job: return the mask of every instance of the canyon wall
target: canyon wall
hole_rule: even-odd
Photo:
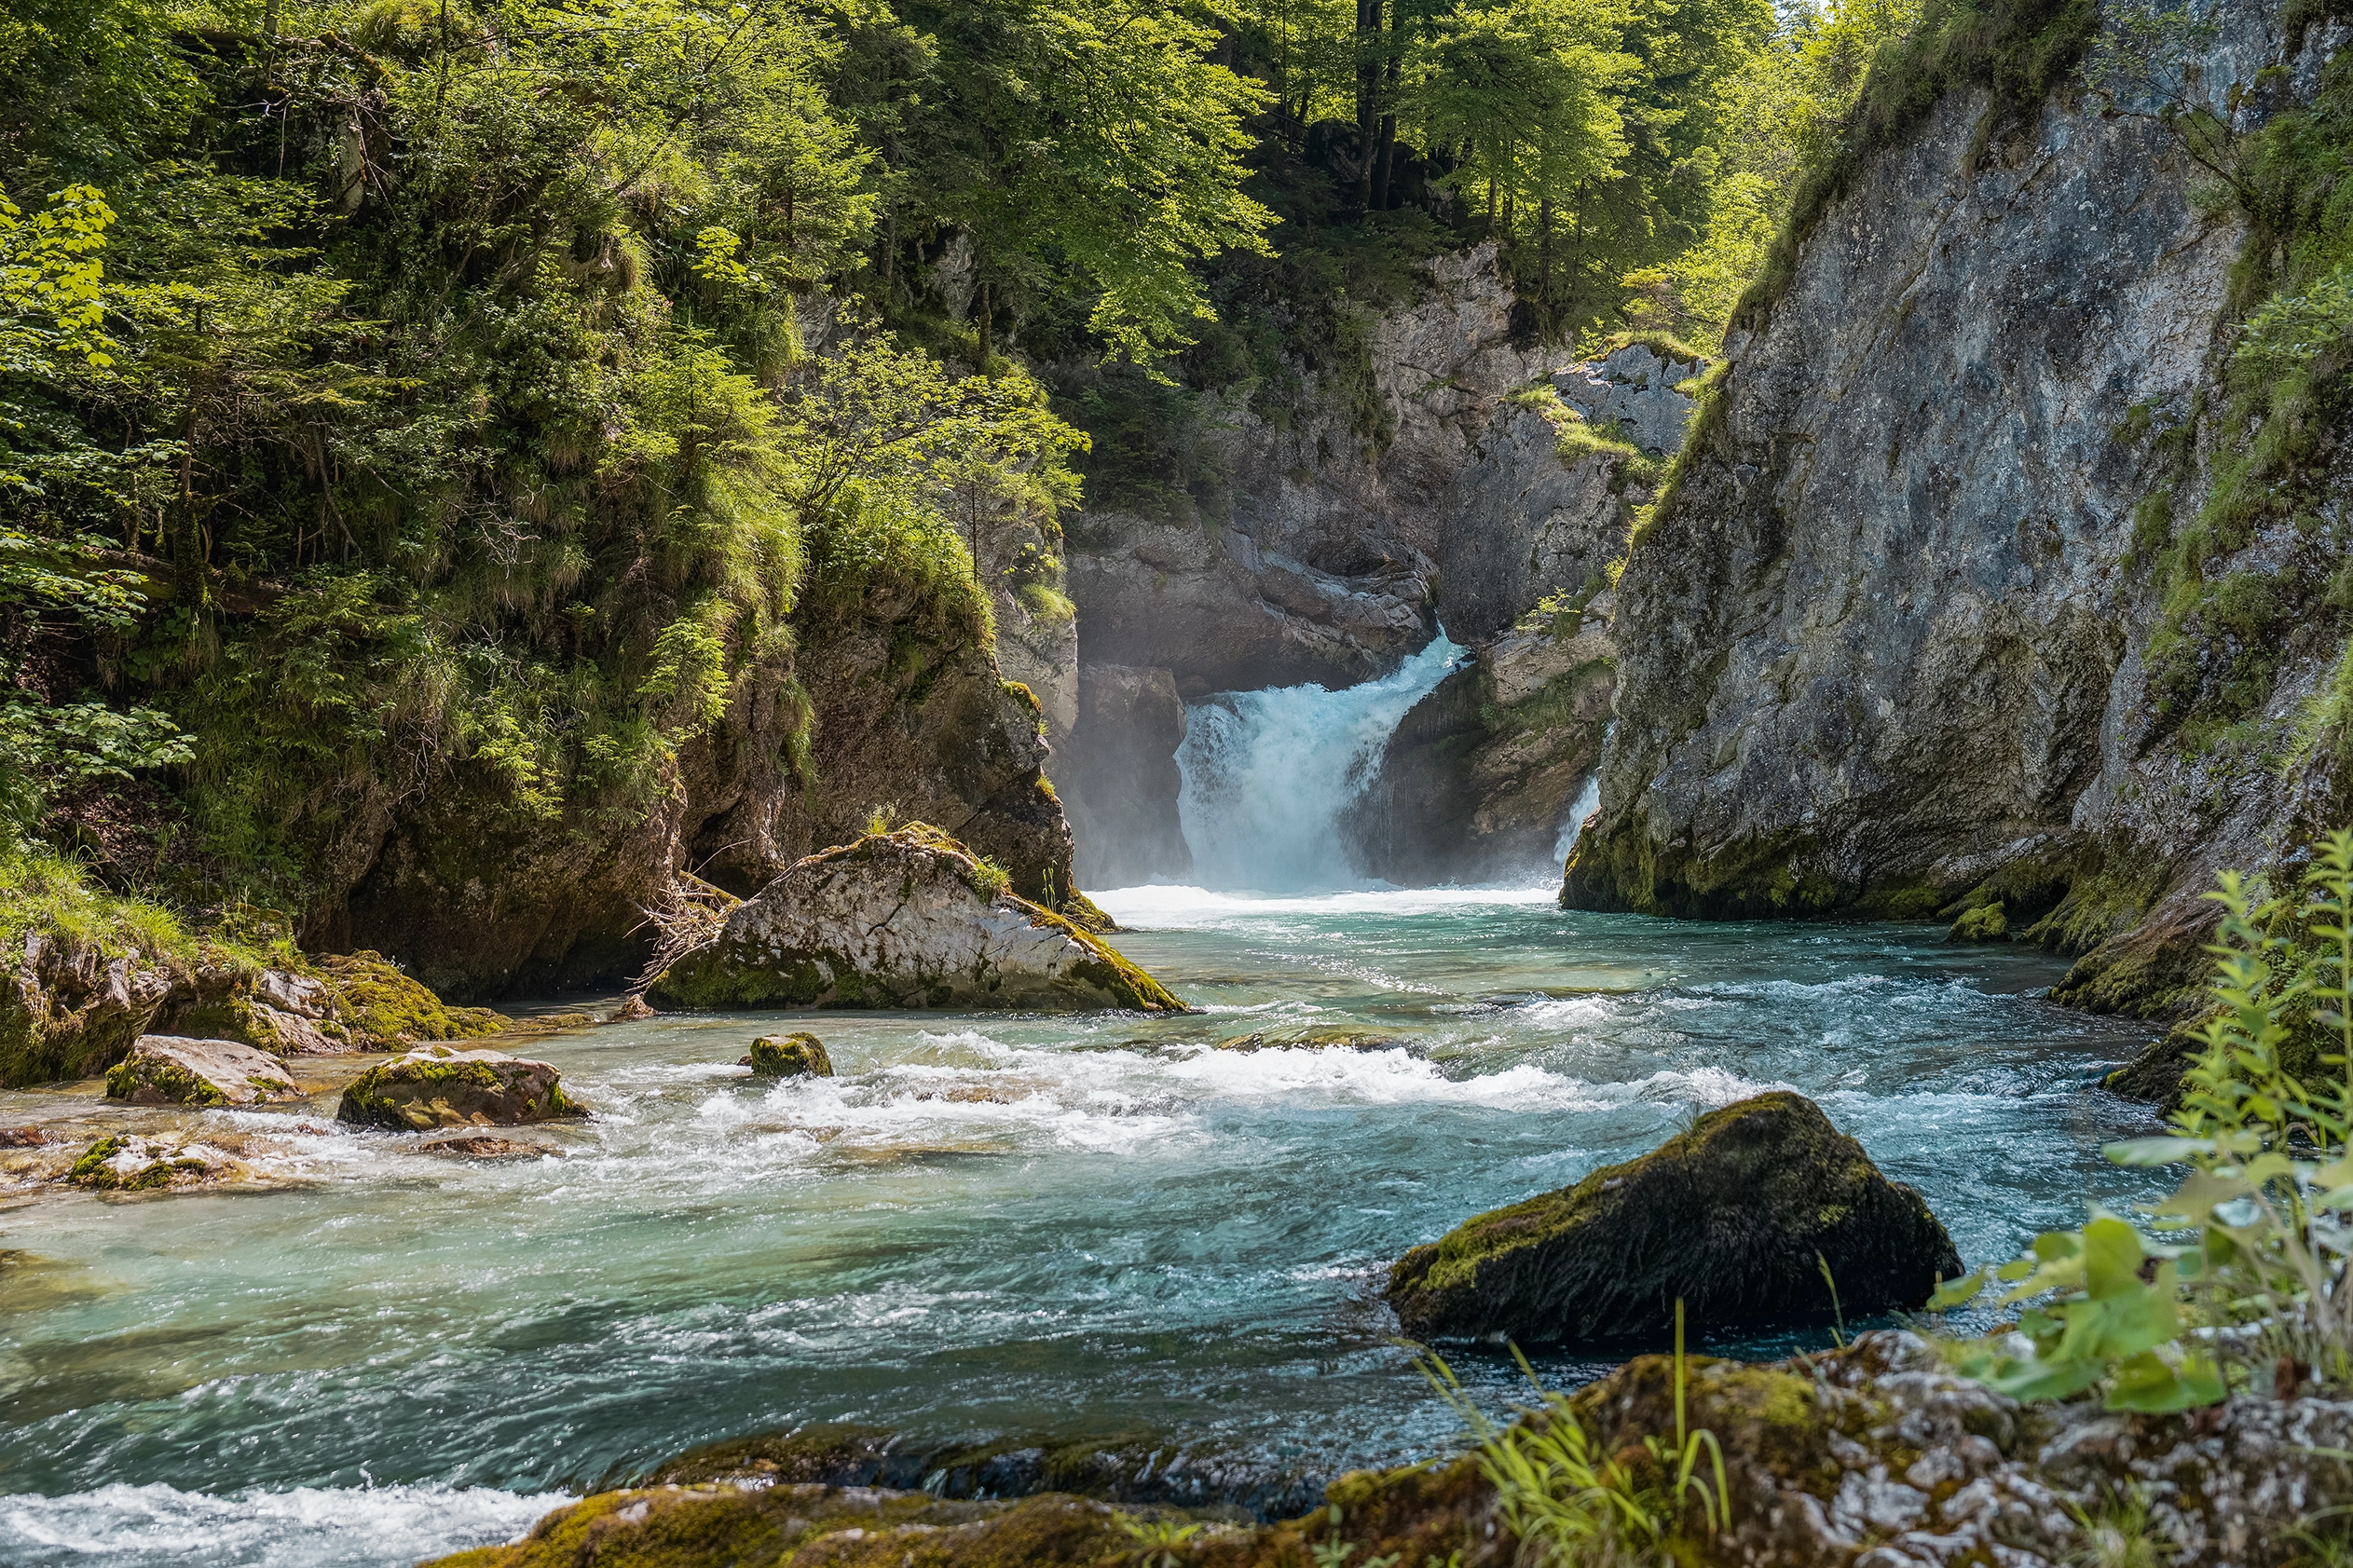
[[[2344,641],[2329,614],[2300,617],[2267,633],[2279,655],[2243,723],[2193,726],[2151,677],[2152,647],[2185,584],[2167,579],[2168,516],[2195,514],[2237,432],[2196,417],[2214,400],[2231,279],[2246,229],[2145,103],[2125,114],[2070,82],[2040,103],[2009,104],[1981,89],[1948,92],[1913,131],[1870,156],[1805,238],[1784,293],[1737,324],[1670,498],[1637,539],[1616,593],[1617,717],[1603,757],[1599,815],[1566,870],[1566,906],[1703,916],[1774,916],[1843,910],[1952,918],[2085,953],[2061,998],[2149,1013],[2178,1006],[2213,909],[2198,898],[2221,866],[2264,870],[2299,841],[2326,770],[2290,739]],[[2196,81],[2241,132],[2313,89],[2340,28],[2315,28],[2294,51],[2268,7],[2230,3]],[[2274,578],[2297,552],[2341,550],[2331,535],[2278,516],[2200,571]],[[2231,661],[2229,638],[2210,634],[2190,661]]]
[[[1591,766],[1607,698],[1607,606],[1590,607],[1603,567],[1622,552],[1631,516],[1624,452],[1561,455],[1562,403],[1525,396],[1566,356],[1514,339],[1512,295],[1488,245],[1426,263],[1419,300],[1370,321],[1364,373],[1380,403],[1382,437],[1366,437],[1353,389],[1315,381],[1303,411],[1274,420],[1239,397],[1220,400],[1206,423],[1234,500],[1226,518],[1092,511],[1070,527],[1069,590],[1078,607],[1078,722],[1049,765],[1077,829],[1077,873],[1086,886],[1185,876],[1191,866],[1176,819],[1175,746],[1183,735],[1183,703],[1217,692],[1314,682],[1336,689],[1386,673],[1443,629],[1479,658],[1409,718],[1379,773],[1400,784],[1368,793],[1348,826],[1359,870],[1404,881],[1454,880],[1498,857],[1545,864],[1560,817]],[[1575,600],[1576,611],[1520,623],[1546,599]],[[1508,672],[1489,668],[1488,650],[1508,645]],[[1549,721],[1576,714],[1580,729],[1555,734]]]

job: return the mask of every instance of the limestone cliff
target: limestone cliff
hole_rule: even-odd
[[[1605,364],[1549,370],[1565,356],[1514,339],[1511,292],[1484,245],[1426,264],[1419,299],[1369,321],[1363,375],[1382,412],[1371,437],[1354,389],[1300,371],[1310,396],[1278,419],[1239,396],[1224,400],[1205,423],[1234,502],[1224,519],[1096,511],[1072,525],[1068,582],[1079,611],[1079,722],[1052,765],[1077,827],[1081,880],[1104,886],[1187,873],[1172,756],[1183,733],[1183,703],[1213,692],[1313,682],[1335,688],[1385,673],[1443,628],[1479,657],[1410,718],[1347,831],[1360,870],[1401,880],[1444,880],[1547,865],[1563,813],[1592,766],[1609,694],[1603,572],[1624,551],[1643,435],[1671,446],[1685,402],[1668,389],[1695,367],[1670,368],[1638,347]]]
[[[1600,817],[1566,869],[1565,904],[1706,917],[1858,910],[1916,916],[2007,906],[1991,926],[2090,953],[2060,995],[2096,1004],[2162,1009],[2196,963],[2202,892],[2218,866],[2265,868],[2298,843],[2297,803],[2325,791],[2282,745],[2339,648],[2325,616],[2266,632],[2278,654],[2237,728],[2190,725],[2151,675],[2153,643],[2182,639],[2166,600],[2235,573],[2280,574],[2296,552],[2340,548],[2282,515],[2169,582],[2167,518],[2150,498],[2194,514],[2240,431],[2198,422],[2216,388],[2244,222],[2209,192],[2154,113],[2120,111],[2069,78],[2038,102],[2011,102],[1978,86],[1949,89],[1913,129],[1870,153],[1805,235],[1779,293],[1739,320],[1672,492],[1633,550],[1617,593],[1618,716],[1603,757]],[[2221,7],[2213,46],[2192,78],[2242,134],[2313,90],[2342,27],[2315,28],[2292,44],[2272,8],[2248,0]],[[2218,669],[2235,655],[2219,634],[2189,657]]]

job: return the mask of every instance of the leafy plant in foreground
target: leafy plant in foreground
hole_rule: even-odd
[[[2016,1328],[2032,1350],[2005,1332],[1961,1349],[1963,1370],[2017,1398],[2061,1398],[2103,1383],[2108,1408],[2158,1412],[2213,1403],[2236,1387],[2273,1386],[2284,1397],[2308,1375],[2332,1387],[2353,1384],[2353,1288],[2346,1277],[2353,1196],[2353,829],[2334,832],[2318,847],[2299,897],[2266,896],[2229,871],[2210,897],[2223,906],[2209,1016],[2170,1136],[2114,1143],[2106,1152],[2118,1165],[2190,1166],[2175,1193],[2145,1211],[2155,1229],[2178,1244],[2152,1244],[2122,1218],[2098,1210],[2081,1230],[2044,1233],[2025,1255],[1992,1273],[2010,1287],[1998,1304],[2026,1306]],[[2341,1048],[2319,1058],[2339,1075],[2307,1080],[2286,1063],[2301,1026],[2331,1032]],[[1934,1304],[1946,1308],[1974,1300],[1990,1282],[1982,1268],[1940,1291]]]
[[[1677,1299],[1674,1359],[1675,1439],[1671,1448],[1659,1435],[1647,1436],[1641,1447],[1649,1463],[1634,1467],[1602,1452],[1577,1418],[1567,1396],[1543,1389],[1525,1357],[1513,1346],[1513,1357],[1544,1402],[1509,1426],[1498,1428],[1471,1402],[1444,1361],[1430,1354],[1420,1364],[1425,1376],[1480,1439],[1481,1474],[1495,1490],[1504,1522],[1539,1563],[1560,1567],[1653,1561],[1672,1556],[1695,1497],[1703,1528],[1712,1533],[1730,1529],[1730,1500],[1722,1450],[1712,1431],[1688,1427],[1683,1304]],[[1712,1480],[1699,1472],[1703,1453],[1711,1463]]]

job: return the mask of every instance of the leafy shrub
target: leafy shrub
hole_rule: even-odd
[[[2223,906],[2209,1016],[2170,1135],[2110,1145],[2108,1156],[2121,1165],[2189,1166],[2175,1193],[2145,1212],[2163,1243],[2149,1241],[2121,1217],[2097,1211],[2083,1228],[2039,1234],[2028,1253],[1991,1273],[2008,1287],[1999,1304],[2025,1306],[2015,1330],[1955,1348],[1963,1370],[2019,1399],[2059,1398],[2099,1386],[2108,1409],[2160,1412],[2212,1403],[2233,1391],[2293,1386],[2302,1369],[2329,1389],[2353,1388],[2353,1284],[2346,1273],[2353,1203],[2353,829],[2336,831],[2319,845],[2297,896],[2269,896],[2229,871],[2210,897]],[[2341,1046],[2319,1060],[2332,1075],[2300,1072],[2289,1064],[2299,1029],[2325,1029]],[[1935,1304],[1946,1308],[1974,1301],[1991,1282],[1982,1267],[1940,1291]]]

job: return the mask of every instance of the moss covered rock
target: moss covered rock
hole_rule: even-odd
[[[2008,932],[2006,913],[2004,904],[1997,902],[1967,909],[1954,920],[1949,931],[1949,937],[1956,941],[1984,942],[2006,939]]]
[[[228,1150],[201,1142],[180,1142],[118,1133],[95,1139],[74,1161],[62,1179],[68,1184],[97,1192],[144,1192],[192,1187],[215,1182],[242,1173],[241,1165]]]
[[[834,1072],[826,1047],[813,1035],[801,1031],[780,1037],[760,1037],[753,1042],[748,1055],[738,1064],[750,1066],[756,1075],[779,1078],[807,1076],[832,1077]]]
[[[1414,1248],[1394,1266],[1388,1293],[1407,1333],[1418,1339],[1475,1339],[1498,1334],[1526,1344],[1655,1338],[1670,1329],[1678,1297],[1694,1326],[1829,1319],[1836,1308],[1820,1269],[1826,1261],[1849,1316],[1922,1304],[1940,1278],[1959,1275],[1962,1265],[1949,1236],[1915,1189],[1886,1180],[1855,1140],[1840,1133],[1810,1099],[1779,1091],[1720,1109],[1640,1159],[1595,1171],[1575,1186],[1472,1218],[1435,1244]]]
[[[151,1105],[176,1104],[206,1108],[246,1105],[301,1098],[283,1061],[263,1051],[229,1041],[149,1035],[139,1038],[124,1059],[109,1070],[105,1078],[107,1098]]]
[[[1265,1049],[1346,1049],[1374,1051],[1402,1047],[1404,1040],[1377,1032],[1344,1027],[1306,1027],[1260,1030],[1219,1041],[1217,1050],[1249,1053]]]
[[[1182,1010],[1183,1003],[1102,940],[1051,911],[1008,893],[1006,874],[934,827],[912,824],[807,857],[732,912],[718,939],[674,962],[650,988],[657,1003],[685,1008],[790,1007],[987,1008]]]
[[[563,1093],[554,1066],[485,1049],[458,1051],[445,1046],[408,1054],[369,1069],[347,1087],[337,1111],[337,1120],[349,1125],[411,1130],[469,1125],[513,1125],[586,1114]]]

